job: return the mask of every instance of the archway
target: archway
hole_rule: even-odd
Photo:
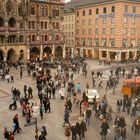
[[[16,27],[16,20],[14,18],[10,18],[8,23],[9,25],[9,27],[14,28],[12,27]]]
[[[3,52],[4,51],[0,50],[0,61],[3,60]]]
[[[4,23],[5,25],[4,20],[1,16],[0,18],[0,27],[4,27]]]
[[[10,49],[7,54],[7,60],[15,60],[16,56],[16,54],[14,50],[12,49]]]
[[[55,50],[55,58],[62,58],[63,56],[63,50],[61,46],[58,46]]]
[[[43,53],[43,58],[45,59],[49,59],[51,56],[52,52],[51,48],[47,46],[47,47],[44,48]]]
[[[30,52],[30,58],[33,59],[37,59],[35,58],[39,59],[39,56],[40,52],[38,48],[37,47],[33,47]]]

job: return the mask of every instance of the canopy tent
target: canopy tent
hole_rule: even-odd
[[[122,88],[122,93],[125,94],[129,95],[136,94],[140,94],[140,77],[135,77],[137,78],[133,78],[124,80],[124,82]]]

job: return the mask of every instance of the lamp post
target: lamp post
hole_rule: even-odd
[[[136,96],[136,92],[137,84],[136,86],[137,82],[136,84],[136,79],[138,72],[138,71],[135,67],[134,71],[135,81],[135,94]]]
[[[32,108],[33,112],[33,116],[35,119],[35,139],[38,140],[38,127],[37,118],[39,115],[39,106],[38,106],[35,104]]]

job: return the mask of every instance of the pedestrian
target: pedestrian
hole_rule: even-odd
[[[68,101],[68,108],[71,113],[72,111],[72,103],[70,99]]]
[[[83,119],[80,124],[81,132],[81,133],[82,138],[85,138],[85,133],[87,130],[86,123]]]
[[[27,87],[28,86],[24,85],[24,93],[26,97],[27,95]]]
[[[79,138],[79,140],[81,140],[81,128],[79,122],[77,122],[76,125],[76,134],[78,134]]]
[[[12,74],[11,77],[11,83],[14,83],[14,78]]]
[[[69,140],[70,135],[71,135],[70,131],[70,127],[68,123],[66,123],[65,126],[65,135],[68,139]]]
[[[23,73],[21,69],[20,71],[20,77],[22,80],[22,78]]]
[[[19,126],[18,114],[16,114],[13,119],[13,128],[14,126],[13,135],[17,130],[17,133],[20,133],[21,129]]]
[[[33,91],[31,87],[29,87],[28,90],[28,99],[33,98],[33,94],[32,93]]]
[[[41,103],[40,108],[40,115],[42,121],[43,118],[43,107]]]
[[[10,136],[9,131],[8,132],[7,127],[4,128],[4,134],[3,132],[4,138],[4,140],[9,140]]]
[[[9,140],[14,140],[14,136],[12,132],[10,132],[10,136]]]
[[[102,83],[102,82],[101,80],[98,86],[98,90],[99,89],[103,88]]]
[[[69,112],[66,108],[65,110],[64,117],[63,128],[67,122],[70,126],[69,119]]]
[[[109,130],[109,126],[107,121],[105,120],[107,119],[103,119],[103,121],[101,125],[101,130],[100,135],[102,136],[102,140],[106,140],[106,137]]]
[[[71,128],[72,136],[72,140],[76,140],[76,125],[74,124],[73,123]]]
[[[86,122],[89,126],[90,124],[90,120],[92,113],[91,108],[89,106],[88,109],[86,111]]]
[[[41,134],[44,139],[45,140],[46,140],[47,132],[46,126],[44,124],[41,129]]]
[[[49,114],[51,112],[50,101],[51,100],[47,99],[46,109],[46,113],[49,109]]]

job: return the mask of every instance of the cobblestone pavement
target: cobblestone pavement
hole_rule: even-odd
[[[19,118],[21,127],[22,128],[22,132],[16,135],[15,136],[15,140],[34,140],[35,126],[34,124],[30,126],[26,127],[24,127],[25,121],[21,114],[21,110],[18,102],[18,109],[15,111],[10,111],[8,108],[9,104],[12,102],[11,97],[11,92],[10,94],[11,87],[17,87],[21,92],[21,97],[23,94],[23,88],[24,84],[28,84],[27,85],[32,87],[33,89],[33,93],[34,97],[30,102],[38,102],[37,92],[35,82],[29,76],[28,77],[26,72],[23,73],[23,77],[24,78],[20,79],[19,74],[19,70],[14,70],[16,69],[12,68],[12,72],[15,77],[15,83],[11,83],[9,84],[5,81],[0,81],[0,140],[3,140],[3,129],[6,125],[7,126],[9,130],[13,130],[12,126],[12,122],[13,116],[17,113],[19,114]],[[44,119],[41,121],[40,117],[38,117],[38,125],[39,129],[44,123],[47,127],[48,133],[47,140],[66,140],[66,138],[64,135],[64,128],[62,127],[64,111],[64,102],[60,100],[60,98],[57,91],[57,95],[55,100],[51,99],[51,113],[44,114]],[[97,61],[93,61],[89,60],[87,61],[88,65],[88,74],[87,78],[81,75],[77,75],[74,77],[75,81],[75,83],[80,82],[83,91],[85,88],[86,83],[89,82],[91,88],[92,83],[91,80],[91,70],[96,69],[111,69],[112,67],[98,65]],[[93,136],[95,140],[99,140],[101,139],[99,134],[100,130],[101,121],[95,118],[93,113],[90,126],[87,127],[88,130],[86,136],[85,140],[93,140]],[[107,97],[109,102],[112,106],[115,112],[116,112],[116,100],[123,96],[120,92],[121,87],[122,83],[122,79],[119,81],[121,81],[119,85],[116,90],[116,94],[112,96],[112,91],[108,91],[107,93]],[[134,136],[131,131],[131,120],[129,116],[124,113],[120,113],[125,116],[127,124],[127,140],[138,140],[139,138],[138,136]],[[71,123],[75,122],[78,120],[79,110],[74,108],[72,113],[69,115],[71,115],[70,120]],[[114,122],[110,121],[111,132],[108,136],[108,140],[113,140],[113,128],[112,130],[113,123]],[[103,89],[102,88],[99,92],[100,96],[103,96],[107,92]],[[107,79],[102,79],[103,81],[103,86],[105,86],[106,80]],[[52,73],[56,72],[52,69]],[[97,86],[99,82],[99,80],[98,79],[97,82]],[[114,114],[114,118],[115,116],[117,114]]]

